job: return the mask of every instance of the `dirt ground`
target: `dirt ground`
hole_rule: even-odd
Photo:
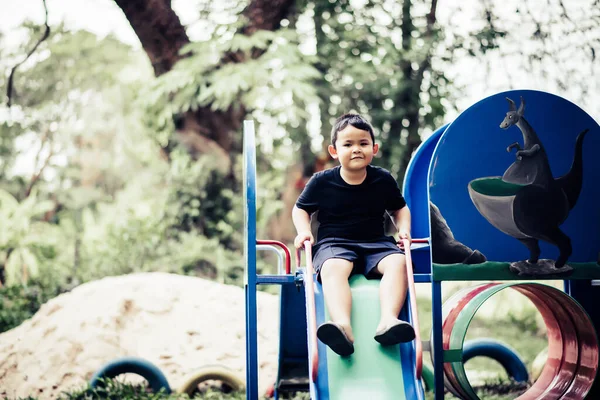
[[[202,366],[220,364],[237,371],[242,380],[245,376],[245,305],[243,289],[197,278],[161,273],[143,273],[108,278],[84,284],[49,301],[29,320],[17,327],[0,335],[0,395],[11,399],[29,395],[44,399],[55,399],[61,392],[84,386],[94,373],[106,363],[119,357],[141,357],[156,365],[166,376],[172,389],[176,389],[191,372]],[[262,393],[275,381],[278,349],[278,300],[276,296],[258,292],[259,340],[259,388]]]

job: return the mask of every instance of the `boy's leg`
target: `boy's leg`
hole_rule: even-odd
[[[407,286],[406,265],[405,256],[402,254],[390,254],[382,259],[378,264],[376,268],[377,272],[382,275],[380,286],[380,293],[381,315],[377,330],[378,331],[388,328],[397,322],[399,314],[406,298]]]
[[[376,267],[376,271],[382,275],[380,286],[380,295],[381,315],[379,323],[376,330],[377,334],[375,338],[383,344],[394,344],[414,339],[414,331],[408,323],[399,321],[398,316],[406,299],[407,287],[406,262],[404,254],[390,254],[382,259]]]
[[[351,323],[351,311],[352,301],[351,292],[348,280],[353,270],[353,263],[347,260],[338,258],[330,258],[324,262],[319,272],[323,290],[326,306],[332,322],[342,327],[348,339],[352,342],[354,341]]]

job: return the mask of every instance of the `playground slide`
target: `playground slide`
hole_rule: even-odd
[[[371,398],[384,400],[423,399],[424,395],[421,380],[416,378],[415,351],[415,341],[395,346],[383,347],[373,339],[379,316],[379,280],[368,280],[361,275],[352,277],[350,281],[353,299],[352,314],[352,323],[355,340],[355,353],[349,357],[341,357],[317,340],[318,352],[318,373],[316,382],[311,382],[311,398],[322,400],[342,399],[346,400]],[[327,320],[327,316],[320,284],[315,283],[315,292],[316,324],[320,324]],[[408,300],[401,314],[402,319],[408,319]],[[309,351],[314,348],[316,339],[309,335]]]

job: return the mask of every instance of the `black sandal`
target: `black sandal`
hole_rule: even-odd
[[[350,356],[354,351],[354,347],[346,335],[342,327],[332,322],[328,322],[319,326],[317,330],[317,336],[319,340],[329,347],[336,353],[341,356]]]
[[[395,345],[400,343],[409,342],[415,339],[415,333],[414,329],[408,322],[402,321],[398,321],[397,323],[384,330],[377,332],[374,339],[382,345],[385,346]]]

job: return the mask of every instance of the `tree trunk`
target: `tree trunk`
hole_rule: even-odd
[[[156,76],[159,76],[171,70],[175,63],[181,59],[179,52],[183,46],[191,42],[180,20],[171,7],[171,0],[114,0],[124,13],[139,39],[150,60]]]
[[[291,13],[295,0],[252,0],[250,3],[242,13],[249,21],[247,25],[241,29],[243,34],[250,35],[259,30],[268,30],[273,31],[278,29],[282,20],[286,18]]]
[[[320,153],[315,154],[311,148],[311,139],[307,131],[297,139],[300,146],[298,161],[289,167],[286,173],[285,187],[283,188],[281,199],[284,205],[279,213],[270,219],[266,232],[269,238],[287,243],[292,243],[296,235],[296,231],[291,219],[291,213],[298,197],[313,174],[331,166],[328,164],[332,161],[326,149],[329,142],[328,137],[325,137],[324,146]],[[319,8],[317,3],[314,19],[317,44],[317,49],[324,40],[324,34],[322,30],[322,14],[325,10]],[[321,132],[328,132],[331,128],[329,121],[329,115],[326,107],[321,107]],[[323,104],[327,104],[329,90],[321,86],[319,94]],[[314,65],[323,75],[326,73],[327,67],[319,62]],[[324,80],[320,85],[329,85]],[[330,5],[326,5],[325,9],[329,9]]]
[[[421,87],[423,83],[424,75],[425,71],[430,69],[431,65],[431,51],[430,49],[420,64],[416,72],[414,72],[413,85],[409,86],[413,89],[413,102],[407,116],[409,122],[407,142],[401,161],[399,175],[403,179],[407,167],[414,152],[421,143],[421,139],[419,133],[419,113],[421,106],[420,97]],[[435,24],[437,20],[436,16],[437,8],[437,0],[432,0],[430,8],[426,18],[426,29],[425,36],[426,40],[431,40],[433,33]]]
[[[404,114],[390,122],[389,143],[394,143],[394,146],[383,146],[382,156],[389,160],[389,164],[394,166],[391,171],[400,183],[404,177],[406,169],[413,153],[420,144],[419,125],[420,119],[419,112],[422,106],[420,96],[425,71],[430,68],[431,53],[429,52],[415,71],[412,66],[412,60],[406,59],[400,65],[406,85],[393,102],[406,110]],[[413,0],[404,0],[402,7],[402,49],[408,54],[412,49],[412,34],[415,28],[411,14]],[[437,0],[432,0],[429,12],[427,16],[427,23],[425,35],[427,39],[431,38],[436,20]],[[408,133],[406,144],[399,153],[394,152],[401,138],[402,122],[405,118],[408,123],[407,128]]]
[[[6,283],[6,265],[11,255],[11,254],[14,250],[14,248],[10,248],[6,250],[5,262],[1,265],[0,266],[0,288],[2,288]]]

